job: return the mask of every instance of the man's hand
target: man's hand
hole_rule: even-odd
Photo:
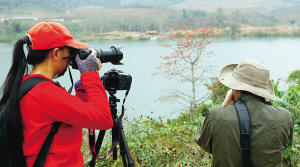
[[[231,89],[227,92],[224,102],[223,101],[222,105],[234,105],[235,104],[233,90]]]

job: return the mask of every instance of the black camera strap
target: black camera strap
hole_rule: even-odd
[[[243,100],[239,100],[234,106],[237,113],[238,118],[239,122],[240,130],[240,146],[243,152],[243,166],[246,167],[252,167],[251,154],[250,150],[251,144],[251,121],[250,114],[248,108],[246,104]]]
[[[106,130],[100,130],[98,136],[96,144],[95,141],[95,130],[93,129],[89,129],[89,145],[91,153],[94,159],[97,159],[98,161],[102,161],[110,154],[111,154],[116,147],[119,142],[120,138],[120,127],[124,113],[124,104],[127,96],[129,92],[129,90],[127,90],[124,97],[122,107],[122,111],[121,115],[117,118],[113,120],[114,124],[113,123],[112,133],[113,131],[112,137],[113,143],[112,141],[112,146],[110,150],[107,154],[107,155],[102,158],[99,158],[98,155],[99,151],[101,147]],[[92,163],[96,163],[95,161]]]

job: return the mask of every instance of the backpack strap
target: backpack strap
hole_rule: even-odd
[[[51,130],[48,135],[38,155],[33,165],[33,167],[43,167],[46,160],[47,155],[49,151],[51,145],[55,134],[58,132],[60,124],[62,123],[60,122],[55,122],[51,124],[53,125],[51,129]]]
[[[22,97],[35,86],[39,83],[45,81],[47,81],[52,82],[48,80],[40,77],[31,77],[33,78],[29,78],[22,82],[19,87],[18,91],[19,99],[24,98]]]
[[[238,118],[240,127],[240,146],[243,152],[243,161],[244,167],[252,167],[251,154],[250,150],[251,144],[251,120],[248,108],[246,104],[243,100],[239,100],[234,106],[237,113]]]
[[[49,133],[41,149],[39,152],[35,161],[33,167],[43,167],[46,160],[47,155],[49,151],[51,145],[55,134],[58,132],[61,122],[53,122],[52,125],[51,131]],[[33,77],[27,79],[19,85],[18,94],[20,99],[24,97],[28,91],[29,91],[35,86],[39,83],[45,81],[52,82],[48,80],[40,77]],[[54,84],[56,85],[55,82]]]

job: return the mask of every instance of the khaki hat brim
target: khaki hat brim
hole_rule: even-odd
[[[73,40],[70,40],[67,45],[68,46],[72,47],[76,49],[88,49],[89,47],[89,45],[84,43]]]
[[[236,67],[239,64],[231,64],[226,66],[220,71],[219,78],[220,82],[230,88],[236,90],[241,90],[245,91],[250,92],[258,96],[263,97],[270,100],[276,100],[274,89],[272,84],[270,80],[269,81],[267,89],[252,85],[246,83],[239,80],[234,77],[233,76],[233,72]]]

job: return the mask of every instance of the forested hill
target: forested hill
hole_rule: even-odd
[[[210,1],[204,0],[187,0],[185,1],[172,6],[173,8],[178,9],[197,9],[202,10],[206,9],[219,8],[219,7],[224,8],[241,8],[268,7],[272,7],[277,6],[275,7],[290,5],[296,4],[300,4],[300,0],[208,0]]]
[[[186,1],[184,0],[62,0],[46,0],[54,4],[55,4],[62,8],[74,8],[82,6],[96,6],[115,7],[120,7],[135,6],[139,6],[158,7],[167,7]]]
[[[135,6],[139,5],[144,6],[163,7],[167,7],[178,4],[182,2],[184,2],[187,0],[121,0],[121,5],[126,7],[127,6]]]
[[[146,0],[0,0],[0,14],[19,13],[43,12],[53,12],[57,13],[62,12],[79,7],[86,6],[99,6],[120,8],[125,7],[149,7],[147,8],[156,7],[171,7],[177,9],[192,9],[205,10],[202,8],[216,8],[220,7],[224,8],[229,7],[266,7],[275,5],[280,6],[296,4],[300,4],[300,0],[208,0]]]
[[[13,10],[26,10],[26,8],[30,8],[31,9],[35,6],[40,6],[35,9],[46,12],[49,10],[51,12],[58,12],[63,10],[64,11],[79,7],[86,6],[95,6],[114,7],[118,8],[123,7],[131,7],[129,6],[136,7],[168,7],[186,1],[184,0],[0,0],[0,14],[9,12]]]

